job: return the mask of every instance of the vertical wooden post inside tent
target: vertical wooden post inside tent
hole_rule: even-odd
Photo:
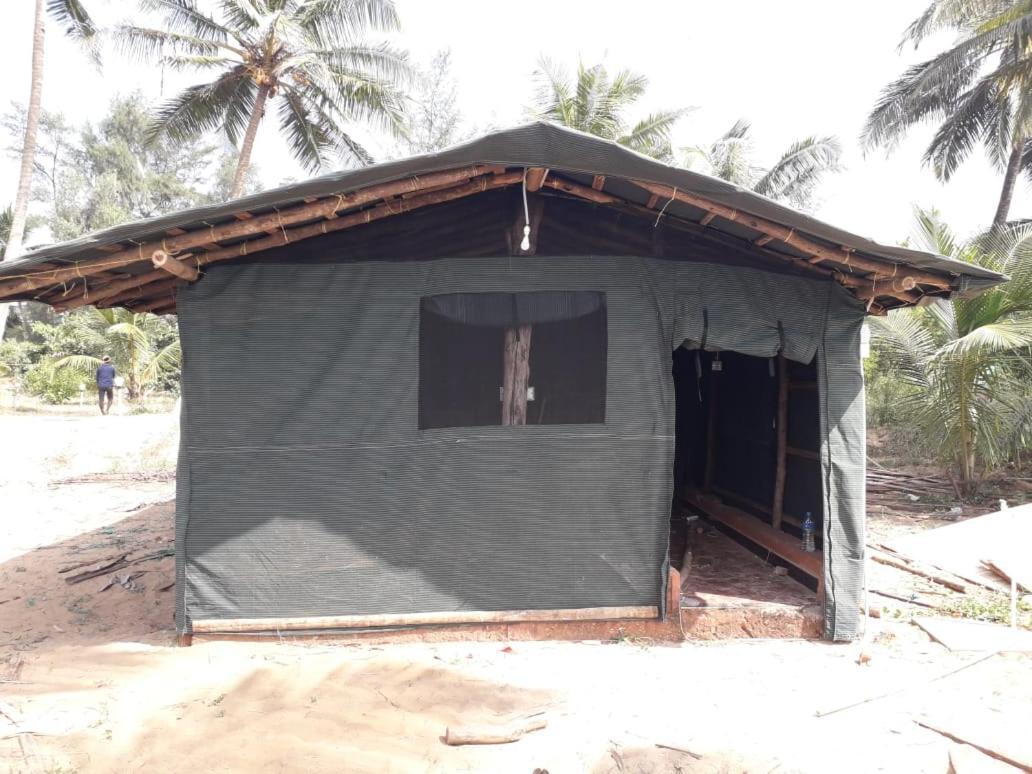
[[[716,420],[719,404],[719,394],[718,375],[723,372],[713,369],[713,362],[710,363],[707,426],[706,462],[704,472],[704,490],[708,492],[712,490],[717,446],[716,440],[717,428]],[[713,361],[719,360],[719,353],[715,353]]]
[[[776,530],[781,528],[783,514],[786,471],[787,430],[788,402],[788,386],[787,361],[780,353],[777,357],[777,378],[778,382],[776,428],[776,462],[774,495],[771,509],[772,525]]]
[[[533,325],[520,325],[507,328],[505,332],[504,353],[504,367],[502,393],[502,425],[526,425],[527,413],[529,378],[529,358]]]
[[[528,400],[528,389],[530,385],[530,350],[533,326],[526,324],[505,328],[502,397],[501,401],[502,425],[525,425],[527,420]],[[529,218],[520,204],[513,226],[506,233],[510,256],[531,256],[536,254],[538,234],[543,216],[544,202],[540,197],[531,197],[528,204]],[[537,170],[533,176],[528,175],[528,191],[537,191],[548,170]],[[529,248],[524,251],[520,245],[523,238],[524,225],[530,226]]]

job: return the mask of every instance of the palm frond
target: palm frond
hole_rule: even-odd
[[[242,65],[225,73],[212,83],[200,84],[186,88],[180,94],[165,102],[155,111],[152,136],[163,134],[174,140],[182,140],[223,127],[234,142],[242,125],[246,123],[257,90]]]
[[[142,9],[161,13],[168,27],[168,31],[215,43],[226,43],[234,36],[232,31],[212,16],[200,10],[194,0],[139,0]]]
[[[841,145],[836,137],[810,137],[794,142],[777,161],[753,186],[755,191],[770,198],[788,200],[801,205],[805,204],[816,187],[826,174],[838,170],[842,151]]]
[[[83,46],[87,54],[95,64],[100,65],[99,40],[99,29],[80,0],[47,0],[46,9],[48,15],[64,28],[65,35]]]

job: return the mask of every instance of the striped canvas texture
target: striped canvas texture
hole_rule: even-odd
[[[834,283],[732,267],[630,257],[522,257],[293,265],[286,262],[211,266],[202,282],[183,288],[177,305],[184,350],[182,432],[177,510],[177,627],[188,633],[191,619],[662,605],[672,484],[674,417],[671,350],[686,339],[769,358],[784,344],[786,356],[803,361],[820,358],[828,555],[828,637],[854,637],[862,562],[863,412],[858,333],[864,310]],[[606,424],[418,429],[418,332],[420,298],[444,293],[604,291],[608,310]]]

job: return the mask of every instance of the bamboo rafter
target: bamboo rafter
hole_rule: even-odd
[[[341,211],[357,207],[405,192],[419,190],[429,185],[437,185],[447,182],[462,182],[499,169],[493,165],[474,165],[372,186],[347,194],[335,195],[272,213],[198,230],[121,250],[94,262],[40,272],[34,271],[27,275],[0,281],[0,299],[137,262],[150,260],[153,253],[160,250],[172,255],[190,249],[248,236],[269,229],[284,229],[295,224],[332,217]]]
[[[818,263],[826,260],[848,268],[872,273],[880,280],[904,275],[912,277],[917,283],[948,290],[952,285],[949,279],[907,266],[895,264],[888,266],[878,261],[858,256],[855,252],[838,247],[827,247],[797,233],[791,228],[768,220],[709,200],[695,194],[660,184],[636,180],[635,185],[651,193],[677,200],[703,210],[707,213],[736,222],[791,246],[808,255],[810,263]]]
[[[467,183],[409,198],[382,203],[366,210],[290,229],[281,229],[270,235],[190,257],[183,264],[195,267],[201,267],[215,262],[233,259],[364,224],[424,207],[519,183],[522,179],[522,172],[482,176]],[[151,286],[167,280],[168,275],[162,269],[111,285],[116,288],[110,295],[108,287],[89,298],[83,297],[60,305],[60,310],[65,311],[93,303],[117,304],[128,297],[139,298],[149,295]]]

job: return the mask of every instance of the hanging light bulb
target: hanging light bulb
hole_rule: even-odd
[[[523,237],[520,246],[521,250],[525,252],[530,250],[530,233],[531,229],[529,223],[523,227]]]

